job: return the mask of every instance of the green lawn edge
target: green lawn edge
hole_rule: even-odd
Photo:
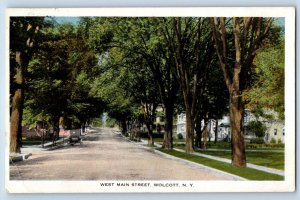
[[[284,152],[255,152],[247,151],[246,149],[247,162],[253,164],[261,166],[280,170],[284,170]],[[231,159],[231,152],[227,151],[211,151],[209,149],[205,150],[194,150],[197,152],[202,154],[209,155],[222,158]],[[180,147],[175,147],[179,149],[185,150],[185,146],[178,146]],[[275,156],[276,158],[273,157]]]
[[[284,170],[284,152],[247,152],[246,150],[247,162],[249,163],[265,167],[267,167],[280,170]],[[220,151],[201,151],[197,150],[195,151],[203,154],[229,159],[231,159],[231,152],[226,151],[228,152],[223,151],[219,152]]]
[[[245,178],[249,180],[270,181],[268,180],[276,181],[280,181],[284,180],[284,177],[279,175],[269,173],[250,168],[242,168],[236,167],[230,164],[219,161],[214,160],[207,158],[202,157],[173,150],[170,150],[156,149],[164,153],[180,158],[187,160],[207,166],[213,168],[232,174]]]

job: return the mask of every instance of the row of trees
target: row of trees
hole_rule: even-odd
[[[153,144],[152,128],[157,106],[163,104],[165,114],[165,129],[163,147],[170,150],[173,146],[173,117],[175,112],[184,111],[186,115],[186,152],[192,152],[195,146],[200,147],[202,134],[206,134],[209,119],[219,119],[229,108],[232,139],[232,164],[242,167],[246,165],[245,149],[243,135],[243,112],[246,104],[254,106],[256,101],[260,101],[258,97],[253,97],[257,91],[252,87],[262,81],[262,76],[266,71],[270,63],[263,64],[265,59],[258,60],[259,67],[254,65],[257,51],[263,54],[273,49],[282,50],[282,44],[279,27],[273,24],[274,19],[268,18],[170,18],[82,18],[77,25],[58,25],[45,26],[47,20],[39,18],[40,26],[44,25],[44,30],[35,29],[35,34],[40,33],[42,38],[36,47],[27,45],[25,49],[34,48],[34,53],[22,50],[28,57],[28,63],[22,68],[27,74],[26,88],[28,91],[25,97],[26,103],[26,119],[35,120],[34,116],[43,116],[48,115],[53,122],[53,127],[57,127],[59,117],[71,118],[72,122],[76,121],[81,124],[98,115],[105,109],[109,115],[119,121],[125,134],[128,121],[138,127],[141,122],[148,128],[149,143]],[[12,120],[18,118],[13,115],[16,109],[22,111],[22,102],[18,102],[21,108],[12,103],[12,113],[11,117],[12,135],[11,139],[20,134]],[[19,18],[11,20],[11,30],[26,26],[34,27],[33,21],[38,19],[31,18],[32,22],[19,22],[24,25],[17,26]],[[11,41],[22,36],[19,41],[26,45],[29,37],[32,41],[32,36],[26,36],[26,29],[11,37]],[[283,95],[279,94],[272,105],[266,106],[282,113],[282,101],[278,102]],[[279,69],[274,82],[283,79],[283,75]],[[14,48],[19,45],[11,43],[11,55],[17,52]],[[273,83],[265,83],[270,86],[266,93],[271,92]],[[11,94],[15,98],[18,90],[12,90]],[[11,151],[15,151],[14,144],[11,144]],[[201,128],[201,121],[205,122]],[[264,108],[267,104],[261,104]],[[260,66],[264,66],[260,71]]]
[[[19,152],[22,144],[22,123],[31,126],[35,126],[36,122],[41,121],[48,123],[52,127],[54,136],[58,135],[60,121],[67,128],[78,128],[87,123],[91,119],[98,116],[103,110],[103,103],[101,99],[87,95],[90,91],[80,73],[87,71],[96,63],[95,54],[90,47],[88,48],[81,33],[84,30],[76,28],[72,25],[58,25],[50,18],[31,17],[21,18],[16,17],[10,19],[10,53],[11,59],[10,64],[11,85],[10,89],[11,105],[11,137],[10,152]]]

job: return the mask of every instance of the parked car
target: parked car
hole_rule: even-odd
[[[77,143],[81,144],[82,142],[82,138],[80,132],[81,131],[77,132],[79,131],[75,131],[71,132],[69,139],[69,142],[72,146],[76,144]]]

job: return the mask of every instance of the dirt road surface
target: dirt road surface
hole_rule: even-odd
[[[173,159],[156,153],[152,150],[128,141],[117,131],[113,129],[104,128],[96,130],[97,132],[90,133],[85,136],[82,145],[68,146],[56,150],[48,151],[37,149],[24,149],[24,151],[31,151],[32,155],[29,159],[22,162],[15,163],[10,165],[10,179],[13,180],[234,180],[232,176],[211,170],[205,167],[185,163],[179,159]]]

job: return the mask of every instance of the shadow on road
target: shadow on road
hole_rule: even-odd
[[[88,135],[87,135],[83,137],[83,141],[99,141],[100,139],[100,134],[90,134]]]
[[[19,166],[24,165],[28,166],[29,165],[39,165],[46,161],[49,161],[49,156],[42,156],[44,157],[33,158],[26,160],[22,162],[13,163],[12,165],[17,165]]]

